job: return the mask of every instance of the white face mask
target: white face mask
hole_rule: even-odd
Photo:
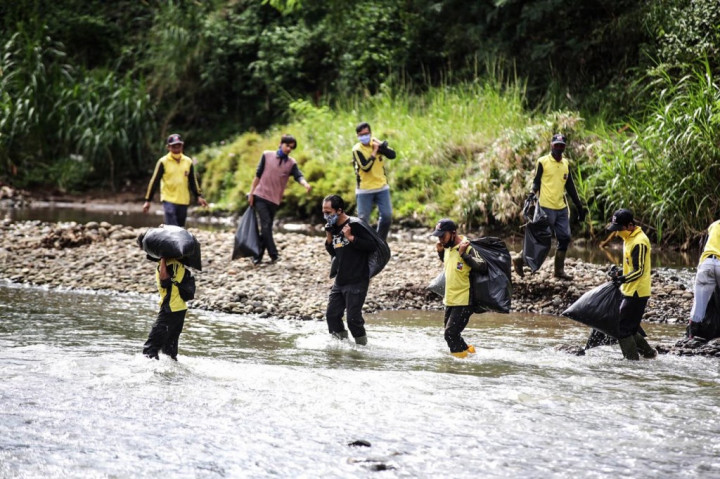
[[[371,138],[371,134],[363,134],[365,135],[360,135],[358,136],[358,140],[364,145],[368,145],[370,142]]]

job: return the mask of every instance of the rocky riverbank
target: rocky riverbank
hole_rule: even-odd
[[[135,238],[145,229],[95,222],[84,224],[67,223],[13,222],[5,220],[0,226],[0,278],[16,282],[57,287],[155,294],[154,265],[136,245]],[[233,233],[190,229],[202,245],[203,271],[196,273],[198,288],[196,299],[189,304],[192,308],[293,319],[323,320],[328,291],[333,282],[329,277],[329,258],[324,249],[322,237],[296,233],[278,233],[275,237],[282,258],[275,263],[265,262],[256,267],[247,259],[231,261]],[[365,311],[400,309],[442,309],[441,299],[425,289],[427,285],[441,270],[431,239],[422,240],[408,233],[406,238],[396,236],[390,242],[393,257],[383,272],[373,279],[366,303]],[[513,311],[558,315],[584,292],[606,281],[606,267],[586,263],[569,258],[565,269],[576,278],[571,283],[552,278],[552,261],[548,261],[537,273],[520,278],[513,273]],[[653,274],[653,294],[643,320],[654,322],[685,323],[692,305],[693,294],[683,280],[671,272],[656,270]],[[699,345],[686,341],[664,347],[668,351],[688,354],[701,353]],[[703,346],[704,355],[720,355],[720,349]]]

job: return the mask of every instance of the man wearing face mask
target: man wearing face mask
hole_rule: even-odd
[[[444,323],[445,327],[444,336],[452,355],[459,358],[467,357],[468,353],[475,353],[475,347],[467,344],[461,335],[474,311],[471,299],[471,286],[470,271],[486,274],[488,270],[487,264],[473,248],[466,237],[457,234],[457,225],[450,219],[443,219],[438,222],[432,235],[439,240],[435,247],[441,260],[444,264],[445,282],[445,292],[443,301],[445,305]]]
[[[330,292],[326,314],[329,333],[341,340],[348,338],[348,332],[345,328],[342,319],[344,312],[346,316],[348,329],[358,345],[367,345],[367,337],[362,310],[369,286],[370,272],[368,257],[377,247],[376,243],[358,220],[345,214],[345,203],[339,195],[329,195],[323,199],[322,212],[327,223],[325,228],[326,232],[325,247],[330,256],[337,262],[337,273],[334,284]]]
[[[273,238],[272,229],[274,218],[280,204],[290,176],[303,186],[309,194],[311,186],[305,179],[297,164],[296,160],[288,155],[297,147],[297,141],[293,136],[286,134],[281,137],[281,142],[277,151],[265,151],[260,160],[248,196],[249,205],[255,208],[259,217],[261,247],[259,256],[253,257],[253,264],[258,265],[261,261],[266,249],[272,262],[278,261],[279,254]]]
[[[353,163],[356,175],[356,194],[357,212],[359,217],[369,223],[373,205],[377,203],[379,215],[377,230],[378,234],[386,241],[392,221],[392,207],[389,186],[387,182],[385,167],[385,159],[394,159],[396,155],[395,151],[389,148],[387,141],[381,141],[372,137],[370,125],[364,122],[357,125],[356,130],[358,141],[353,148]]]
[[[145,196],[145,202],[142,209],[144,213],[148,212],[152,198],[159,186],[164,213],[164,224],[185,227],[187,213],[191,192],[196,196],[200,205],[204,207],[208,206],[202,195],[199,183],[194,169],[193,160],[183,154],[184,143],[179,134],[171,134],[167,140],[167,146],[168,154],[158,160]]]
[[[639,351],[646,358],[655,358],[658,352],[653,349],[639,332],[641,320],[651,293],[651,248],[649,240],[640,226],[635,224],[632,212],[627,209],[619,209],[613,214],[612,221],[607,226],[607,231],[614,231],[624,240],[623,251],[623,261],[622,274],[618,269],[612,277],[614,283],[619,284],[623,297],[619,310],[619,334],[618,341],[624,357],[630,360],[639,360]]]
[[[573,278],[565,273],[564,267],[566,254],[571,238],[569,218],[569,208],[565,198],[565,190],[569,194],[576,207],[578,214],[577,218],[580,223],[584,221],[587,211],[580,200],[570,172],[568,160],[562,157],[566,144],[566,137],[561,134],[554,134],[551,140],[551,153],[538,159],[536,169],[536,173],[533,183],[533,194],[539,195],[538,204],[545,212],[558,242],[554,263],[554,276],[564,280],[569,280]],[[522,252],[512,260],[514,268],[518,276],[524,276],[523,266],[524,262]]]

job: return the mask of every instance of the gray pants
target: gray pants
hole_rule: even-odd
[[[709,302],[710,302],[712,295],[716,288],[720,287],[720,259],[710,257],[701,263],[697,271],[694,292],[694,300],[691,312],[691,321],[700,323],[705,316]]]
[[[558,242],[557,249],[559,251],[567,251],[571,239],[571,235],[568,211],[568,207],[558,210],[546,208],[543,209],[547,216],[548,221],[551,227],[554,232]]]

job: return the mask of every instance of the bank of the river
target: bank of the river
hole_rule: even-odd
[[[56,287],[154,294],[154,266],[136,245],[135,238],[144,229],[105,223],[44,223],[36,221],[14,222],[5,220],[1,225],[0,256],[0,278],[15,282]],[[281,258],[277,263],[264,262],[256,268],[248,259],[230,261],[234,235],[230,232],[191,229],[202,245],[203,271],[197,273],[198,286],[197,299],[189,304],[194,308],[232,313],[253,314],[290,319],[319,320],[323,318],[327,295],[332,282],[329,278],[329,261],[321,237],[290,233],[277,233],[276,238]],[[366,311],[401,309],[442,309],[441,299],[426,290],[427,283],[441,271],[431,239],[423,241],[408,233],[406,237],[397,234],[390,242],[392,257],[384,271],[373,279],[366,303]],[[514,275],[513,311],[558,315],[584,292],[606,281],[605,267],[569,258],[566,270],[576,278],[571,283],[552,278],[552,261],[548,261],[536,274],[520,278]],[[644,320],[653,322],[686,323],[692,304],[693,294],[684,280],[670,270],[656,270],[653,274],[653,293]],[[704,353],[715,355],[714,347]],[[678,338],[683,333],[679,325]]]

